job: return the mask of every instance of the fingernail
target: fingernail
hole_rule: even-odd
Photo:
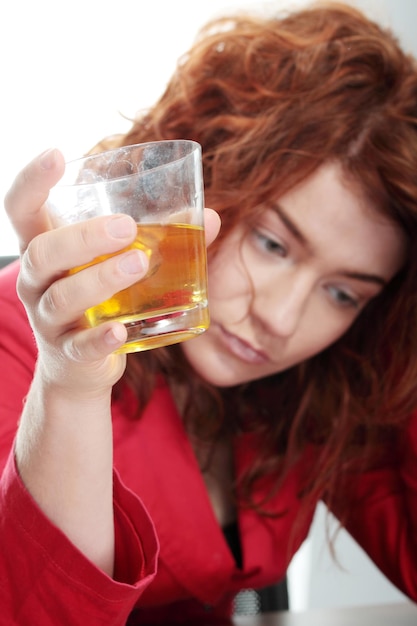
[[[118,346],[123,343],[126,339],[126,332],[122,325],[117,325],[119,326],[115,326],[108,330],[104,336],[106,343],[111,346]]]
[[[119,266],[124,273],[131,274],[136,274],[142,272],[145,268],[147,264],[147,259],[146,255],[142,252],[138,250],[133,250],[126,254],[120,259]]]
[[[42,153],[40,157],[40,164],[42,169],[45,170],[49,170],[53,168],[55,164],[56,160],[56,151],[53,147],[53,149],[49,149]]]
[[[112,219],[107,222],[107,230],[112,237],[119,238],[124,238],[134,235],[132,234],[137,231],[134,223],[130,217],[126,216],[119,216]]]

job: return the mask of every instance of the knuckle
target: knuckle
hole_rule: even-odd
[[[109,363],[107,360],[110,354],[109,347],[103,339],[105,331],[103,327],[98,326],[94,328],[89,328],[81,330],[75,333],[69,333],[64,341],[63,348],[66,358],[72,362],[94,368],[96,375],[95,380],[105,385],[116,382],[123,370],[123,362],[118,366],[116,374],[114,371],[115,367],[115,363]],[[113,379],[109,380],[109,375]],[[113,376],[117,376],[114,381]]]
[[[27,284],[23,276],[22,271],[20,271],[17,277],[16,284],[16,292],[20,300],[24,303],[26,302],[27,298],[28,291]]]
[[[4,197],[4,206],[7,213],[9,214],[12,212],[12,208],[14,203],[14,189],[15,185],[13,184],[11,188],[7,191]]]
[[[82,247],[88,250],[91,250],[92,246],[95,242],[96,238],[92,232],[92,224],[88,221],[84,221],[79,224],[78,232],[79,243]]]
[[[99,293],[107,293],[115,287],[115,282],[114,262],[110,262],[102,261],[94,265],[94,278],[93,280],[96,288]],[[113,271],[109,271],[109,267],[114,269]]]
[[[85,279],[91,290],[92,288],[99,299],[104,299],[111,296],[116,292],[126,287],[129,277],[124,276],[123,272],[120,271],[117,255],[104,259],[94,263],[89,269],[89,273],[84,275],[87,277]]]
[[[17,278],[16,289],[19,296],[22,300],[36,289],[37,282],[43,262],[41,248],[38,244],[38,238],[36,238],[30,242],[25,252],[21,254],[20,261],[20,270]]]
[[[64,351],[67,358],[72,361],[76,363],[82,363],[86,360],[81,347],[74,337],[70,337],[64,344]]]
[[[42,235],[36,235],[29,243],[22,258],[22,262],[24,265],[26,270],[32,275],[36,275],[40,268],[49,267],[49,261],[44,238]]]
[[[56,281],[46,290],[42,298],[42,308],[48,316],[51,315],[57,315],[61,318],[62,313],[67,312],[69,305],[69,301],[66,290],[65,290],[63,281]]]
[[[103,246],[103,244],[108,238],[105,227],[104,228],[105,222],[102,217],[96,217],[78,222],[77,227],[78,244],[84,247],[89,251],[95,251]]]

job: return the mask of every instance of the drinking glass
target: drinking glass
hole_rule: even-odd
[[[207,292],[207,270],[203,215],[204,203],[201,146],[196,142],[185,140],[169,140],[126,146],[67,162],[64,176],[50,192],[47,205],[54,228],[102,215],[122,212],[133,217],[137,225],[137,238],[131,247],[144,250],[149,259],[149,270],[146,276],[130,287],[114,294],[111,298],[88,309],[85,314],[89,324],[94,326],[110,320],[119,320],[127,328],[127,342],[118,352],[135,352],[179,342],[192,338],[206,330],[209,324]],[[92,259],[90,264],[73,268],[71,272],[81,271],[89,265],[102,262],[107,256]]]

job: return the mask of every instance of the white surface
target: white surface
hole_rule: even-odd
[[[2,139],[0,150],[0,195],[2,199],[18,170],[35,155],[52,146],[60,148],[67,159],[78,157],[106,135],[125,131],[131,124],[124,119],[151,105],[162,92],[175,67],[176,61],[191,45],[200,27],[209,19],[218,15],[248,8],[258,11],[269,10],[289,5],[288,1],[264,2],[245,0],[212,0],[205,2],[194,0],[152,0],[146,3],[139,0],[70,0],[4,0],[0,5],[0,79],[1,88],[0,113],[0,135]],[[17,252],[14,235],[2,210],[0,214],[0,256]],[[291,0],[290,5],[300,5],[301,1]]]
[[[0,102],[0,135],[2,139],[0,150],[0,198],[4,196],[18,170],[35,155],[52,146],[60,148],[67,159],[78,157],[105,135],[125,131],[130,125],[126,118],[151,105],[162,92],[175,66],[177,58],[189,48],[198,30],[208,19],[221,14],[245,9],[269,12],[306,4],[306,0],[279,0],[262,2],[254,0],[211,0],[207,2],[192,0],[154,0],[145,4],[139,0],[73,0],[67,2],[52,0],[4,0],[0,6],[0,80],[2,96]],[[353,4],[366,8],[373,17],[393,26],[410,49],[415,41],[415,26],[417,22],[417,2],[409,0],[352,0]],[[0,255],[17,253],[16,241],[3,209],[0,213]]]
[[[297,611],[313,608],[378,604],[387,604],[404,601],[406,597],[388,581],[346,531],[340,530],[335,542],[337,563],[333,558],[328,547],[325,528],[329,524],[330,535],[337,527],[337,522],[333,516],[326,519],[328,509],[321,503],[316,512],[310,536],[292,562],[289,572],[289,590],[291,609]]]

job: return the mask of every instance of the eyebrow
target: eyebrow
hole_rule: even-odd
[[[347,277],[347,278],[351,278],[357,280],[373,283],[383,286],[387,285],[388,281],[378,275],[352,272],[344,272],[341,274]]]
[[[275,212],[286,227],[299,242],[310,249],[311,249],[311,245],[305,236],[297,226],[278,203],[270,203],[268,207]],[[358,272],[342,272],[342,275],[348,278],[376,284],[383,287],[387,285],[388,281],[378,275]]]
[[[274,204],[270,203],[268,207],[275,211],[283,223],[287,228],[299,242],[306,246],[311,247],[307,239],[286,213],[284,211],[280,205],[275,203]]]

